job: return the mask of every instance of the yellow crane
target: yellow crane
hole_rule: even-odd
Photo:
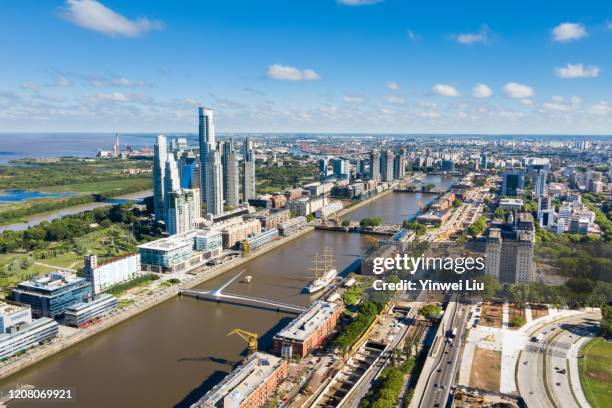
[[[258,337],[257,333],[253,333],[240,329],[236,328],[229,332],[226,336],[230,336],[235,334],[242,338],[248,345],[248,355],[255,353],[258,349]]]
[[[249,255],[250,253],[250,245],[249,241],[245,239],[242,243],[242,256],[245,257]]]

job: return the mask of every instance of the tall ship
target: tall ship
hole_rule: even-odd
[[[315,254],[314,267],[310,269],[314,271],[314,280],[306,287],[306,291],[311,294],[316,292],[324,288],[328,285],[333,282],[337,275],[337,271],[335,267],[335,261],[332,252],[327,248],[322,256],[316,255]]]

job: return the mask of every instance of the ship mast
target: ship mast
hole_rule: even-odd
[[[317,279],[319,276],[319,266],[318,251],[314,256],[314,267],[312,268],[308,268],[314,272],[314,279]]]

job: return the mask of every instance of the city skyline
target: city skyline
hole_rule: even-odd
[[[3,67],[0,83],[0,116],[5,131],[48,131],[193,132],[193,110],[207,105],[216,111],[218,126],[229,132],[520,133],[608,134],[612,123],[609,70],[612,7],[601,2],[556,3],[555,8],[516,2],[497,13],[490,13],[485,2],[455,5],[409,7],[398,1],[363,1],[329,0],[287,5],[266,1],[252,16],[245,2],[214,4],[191,2],[180,12],[165,4],[84,0],[43,2],[24,1],[6,6],[0,35],[13,40],[0,50],[3,60],[13,62]]]

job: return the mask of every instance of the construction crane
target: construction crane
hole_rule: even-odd
[[[248,355],[252,355],[253,353],[257,352],[258,346],[258,336],[256,333],[252,333],[241,329],[236,328],[229,332],[226,336],[230,336],[235,334],[242,338],[248,345]]]
[[[245,239],[245,240],[242,241],[242,256],[245,257],[249,255],[250,253],[250,245],[249,241]]]

